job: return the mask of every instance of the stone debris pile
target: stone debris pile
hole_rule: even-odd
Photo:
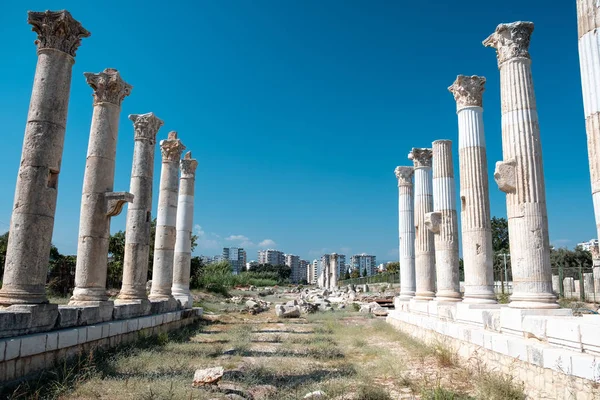
[[[240,311],[242,313],[248,313],[254,315],[270,310],[271,303],[254,297],[248,296],[235,296],[227,300],[227,302],[237,305],[245,305]]]

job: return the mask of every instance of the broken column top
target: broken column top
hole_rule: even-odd
[[[133,121],[135,133],[134,140],[147,140],[154,144],[156,140],[156,136],[159,129],[164,125],[164,121],[156,117],[154,113],[150,112],[145,114],[133,114],[129,115],[129,119]]]
[[[412,177],[414,173],[414,168],[411,166],[397,166],[394,171],[395,174],[398,181],[398,186],[403,186],[412,185]]]
[[[494,33],[483,41],[483,45],[487,47],[492,47],[496,49],[498,62],[499,65],[514,58],[531,58],[528,51],[531,35],[534,29],[534,24],[531,22],[518,21],[511,23],[505,23],[498,25]]]
[[[105,102],[120,106],[123,99],[131,93],[132,86],[124,81],[117,70],[112,68],[106,68],[105,70],[99,73],[84,73],[84,75],[88,84],[94,91],[93,95],[94,99],[94,105]]]
[[[453,95],[457,105],[457,111],[466,107],[482,107],[482,98],[485,87],[486,78],[474,75],[472,76],[458,75],[455,81],[448,89]]]
[[[180,162],[180,166],[181,172],[182,177],[193,177],[195,176],[195,172],[198,165],[198,163],[196,159],[192,159],[191,151],[188,151]]]
[[[427,167],[432,167],[432,148],[412,148],[411,152],[408,155],[408,159],[413,161],[414,165],[414,168]]]
[[[183,144],[180,139],[177,138],[177,131],[172,131],[168,133],[168,138],[160,141],[160,145],[162,158],[163,162],[179,162],[182,152],[186,148]]]
[[[65,10],[59,11],[50,11],[40,12],[28,11],[28,22],[32,27],[32,31],[37,32],[37,39],[35,43],[39,51],[45,49],[55,49],[68,54],[73,57],[81,43],[81,39],[90,36],[90,32],[85,29],[78,21],[73,18],[69,12]]]

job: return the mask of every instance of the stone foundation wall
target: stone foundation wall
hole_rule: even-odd
[[[526,394],[532,399],[567,399],[588,400],[600,398],[600,363],[596,363],[594,357],[554,346],[547,345],[535,339],[520,338],[488,331],[482,328],[443,320],[435,317],[416,315],[408,312],[395,310],[388,315],[387,322],[399,330],[427,344],[439,343],[453,350],[467,364],[474,367],[479,363],[489,370],[504,373],[512,376],[517,384],[522,383]]]
[[[91,325],[58,330],[36,334],[17,336],[0,340],[0,382],[7,382],[31,375],[44,369],[50,368],[58,362],[78,355],[88,353],[97,348],[107,349],[123,343],[131,343],[144,336],[152,336],[164,332],[175,330],[195,322],[201,318],[202,308],[194,308],[160,314],[113,321]]]

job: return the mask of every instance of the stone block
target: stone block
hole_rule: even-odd
[[[122,334],[123,332],[123,321],[114,321],[116,322],[111,322],[107,325],[109,325],[109,336],[111,337]]]
[[[151,307],[151,311],[149,311],[153,314],[162,314],[170,312],[176,310],[178,306],[178,302],[173,298],[168,299],[150,299]]]
[[[102,330],[101,337],[104,338],[108,338],[110,335],[110,323],[102,323],[104,324],[100,324]]]
[[[2,363],[4,361],[5,357],[6,341],[4,340],[0,340],[0,363]]]
[[[102,333],[103,327],[99,325],[95,325],[91,326],[87,326],[87,342],[96,341],[101,339],[102,337]]]
[[[52,330],[55,326],[58,318],[58,305],[46,303],[48,304],[22,305],[13,305],[7,308],[7,310],[19,313],[22,312],[31,313],[31,319],[28,331],[31,333]]]
[[[565,317],[572,316],[572,309],[521,309],[506,307],[501,307],[500,312],[500,319],[501,331],[504,333],[520,336],[524,336],[523,323],[523,319],[527,316],[550,317]]]
[[[486,311],[490,312],[496,310],[500,308],[500,306],[496,304],[479,304],[457,303],[456,308],[455,320],[459,322],[477,326],[484,326],[484,320],[483,313]]]
[[[137,331],[139,327],[139,320],[136,318],[132,318],[134,319],[131,319],[124,321],[127,334],[128,333]]]
[[[14,359],[18,357],[19,357],[21,344],[21,339],[19,338],[15,338],[11,339],[7,339],[5,342],[5,352],[4,359],[5,361]]]
[[[77,329],[78,333],[78,344],[83,344],[87,342],[87,327],[82,327]]]
[[[410,302],[409,308],[411,313],[414,313],[424,315],[428,315],[429,313],[429,301],[423,300],[419,300],[411,299]]]
[[[528,361],[528,352],[526,343],[524,339],[508,337],[508,352],[507,354],[511,357],[519,359],[523,361]]]
[[[508,339],[506,336],[502,335],[496,335],[492,336],[492,350],[498,353],[506,355],[509,355],[509,350]]]
[[[527,350],[527,359],[524,361],[527,361],[534,365],[538,366],[543,367],[544,363],[543,352],[543,347],[539,345],[528,345],[526,346]]]
[[[21,337],[21,342],[20,357],[25,357],[45,352],[46,348],[47,340],[47,334],[36,334],[34,335],[29,335]]]
[[[7,361],[5,364],[5,378],[7,382],[16,378],[15,374],[16,372],[15,367],[16,369],[16,360],[12,359],[14,360]]]
[[[119,302],[115,303],[113,311],[113,319],[118,320],[123,319],[127,319],[150,314],[151,308],[151,303],[147,300],[141,300],[139,301],[123,302]]]
[[[473,329],[472,331],[471,329],[471,337],[470,342],[477,346],[484,347],[484,334],[482,330],[477,329]]]
[[[580,328],[580,319],[576,317],[568,318],[548,318],[546,324],[546,332],[548,343],[576,350],[580,352],[582,351]]]
[[[46,368],[46,359],[44,354],[38,354],[33,356],[32,356],[30,361],[29,370],[31,372],[36,372]]]
[[[79,337],[79,333],[78,329],[66,329],[58,332],[58,349],[69,348],[67,347],[76,346],[78,343]]]
[[[523,333],[526,338],[534,338],[543,341],[547,340],[546,331],[547,322],[547,317],[527,316],[523,318],[522,325]]]
[[[152,317],[150,316],[146,317],[139,318],[139,330],[148,328],[152,326]]]
[[[192,309],[196,311],[196,315],[199,317],[201,317],[203,314],[203,308],[199,307],[195,307]]]
[[[22,311],[18,312],[5,309],[0,311],[0,337],[9,337],[27,333],[31,325],[32,315],[31,313]]]
[[[549,347],[544,347],[542,351],[543,355],[543,364],[544,368],[548,368],[562,373],[570,374],[572,370],[571,356],[573,353],[567,350],[548,346]]]
[[[594,356],[582,354],[574,354],[571,356],[572,366],[572,374],[578,377],[594,381],[597,381],[600,377],[598,369],[597,360]]]
[[[53,351],[58,349],[58,332],[51,332],[47,334],[46,347],[45,351]]]
[[[587,320],[584,319],[579,325],[580,333],[581,337],[581,341],[583,352],[587,353],[600,355],[600,328],[597,324],[593,323],[588,323],[589,319]],[[592,317],[598,317],[596,314]]]
[[[79,311],[77,307],[71,306],[58,306],[58,315],[59,313],[57,324],[57,328],[66,328],[78,325],[78,317]]]

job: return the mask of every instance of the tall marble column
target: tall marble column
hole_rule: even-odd
[[[449,89],[455,99],[457,108],[459,137],[459,161],[462,241],[464,272],[464,303],[493,304],[497,302],[494,290],[493,263],[493,254],[487,161],[485,137],[482,113],[482,99],[484,87],[486,81],[484,77],[459,75]]]
[[[428,229],[434,233],[435,249],[436,280],[437,284],[436,300],[456,302],[461,300],[458,265],[459,261],[458,248],[458,225],[455,200],[455,189],[454,172],[452,158],[452,142],[448,140],[435,140],[433,144],[433,192],[434,212],[427,213],[425,217],[425,223]]]
[[[110,234],[110,217],[120,214],[124,203],[133,201],[133,196],[126,192],[113,192],[117,138],[121,105],[124,98],[130,94],[132,87],[124,81],[116,69],[108,68],[98,74],[84,73],[87,82],[93,89],[94,105],[83,185],[75,278],[75,287],[69,304],[85,306],[107,301],[106,285]]]
[[[329,284],[329,288],[332,290],[337,288],[338,274],[339,266],[338,268],[337,259],[337,254],[333,252],[330,256],[330,264],[331,278]]]
[[[191,255],[191,240],[193,224],[195,185],[195,175],[198,164],[197,159],[192,159],[191,152],[187,152],[184,157],[180,162],[181,175],[180,180],[177,212],[175,252],[174,257],[172,293],[175,299],[179,300],[184,308],[192,308],[193,300],[190,291]]]
[[[513,279],[513,292],[509,306],[513,308],[559,308],[552,290],[551,271],[549,255],[549,236],[539,126],[531,70],[531,61],[529,53],[530,36],[534,27],[533,23],[520,21],[508,24],[500,24],[493,33],[482,44],[496,49],[500,74],[501,89],[503,161],[497,163],[494,177],[501,191],[506,192],[509,236]]]
[[[401,286],[399,299],[403,300],[409,300],[415,296],[415,229],[414,218],[413,195],[413,180],[414,168],[409,166],[397,166],[394,171],[398,181],[399,197],[399,250],[400,272],[400,282]]]
[[[38,58],[26,126],[20,165],[17,179],[13,210],[11,219],[2,288],[0,290],[0,305],[47,303],[45,288],[57,198],[58,180],[62,158],[73,65],[76,51],[82,39],[91,35],[68,11],[64,11],[28,12],[28,22],[37,34],[36,42]]]
[[[177,132],[172,131],[168,135],[168,139],[162,140],[160,144],[162,159],[162,164],[158,202],[157,220],[155,240],[153,270],[151,291],[149,299],[155,301],[162,301],[175,302],[171,291],[173,280],[173,273],[174,253],[176,237],[176,227],[178,196],[179,165],[182,151],[186,148],[177,137]]]
[[[149,257],[150,240],[153,181],[154,159],[157,132],[164,123],[152,113],[128,115],[134,126],[134,149],[132,171],[130,182],[130,190],[134,197],[133,203],[128,208],[126,230],[122,287],[117,300],[118,303],[139,302],[147,302],[146,286]]]
[[[433,234],[425,225],[425,215],[433,211],[431,170],[432,162],[432,149],[428,148],[413,148],[408,157],[414,164],[414,183],[415,187],[414,202],[415,238],[415,265],[416,287],[415,300],[432,300],[435,292],[435,268],[434,239]]]
[[[592,194],[597,232],[597,237],[600,237],[600,38],[598,30],[600,26],[600,2],[593,0],[576,0],[577,10],[580,66],[581,74],[584,112],[586,123],[589,163],[591,179]],[[600,252],[597,246],[592,250],[595,279],[600,279]]]

